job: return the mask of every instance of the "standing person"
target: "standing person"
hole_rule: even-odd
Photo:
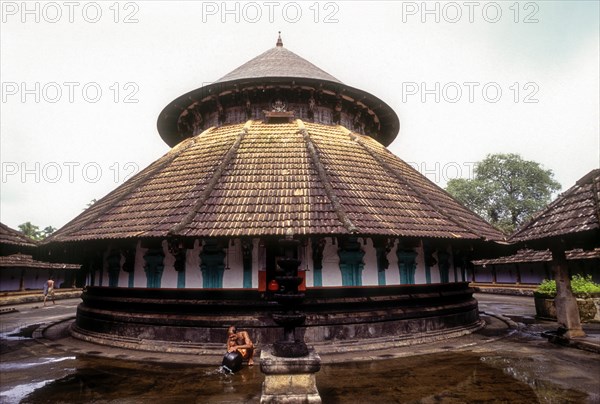
[[[235,326],[230,326],[228,329],[227,352],[232,352],[237,351],[241,354],[243,359],[248,361],[248,365],[251,366],[254,364],[253,358],[254,352],[255,347],[247,332],[243,331],[238,332]]]
[[[55,301],[54,285],[55,283],[52,277],[49,277],[49,278],[45,284],[44,289],[44,306],[46,306],[46,301],[49,295],[51,297],[53,304],[56,304]]]

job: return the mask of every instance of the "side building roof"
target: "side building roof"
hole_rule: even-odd
[[[527,223],[520,228],[509,238],[509,242],[520,242],[568,236],[573,236],[590,233],[600,233],[600,169],[594,169],[577,181],[575,185],[566,191],[544,209],[538,213]]]
[[[538,250],[524,249],[518,251],[516,254],[492,259],[472,260],[473,265],[491,265],[514,264],[525,263],[544,262],[548,262],[552,261],[552,254],[550,250]],[[600,259],[600,249],[595,249],[590,251],[586,251],[579,249],[566,251],[566,258],[569,260],[581,260]]]
[[[38,242],[31,239],[22,233],[9,227],[2,223],[0,223],[0,255],[5,255],[16,252],[20,250],[31,251],[38,246]]]
[[[72,270],[78,270],[82,265],[61,263],[53,263],[35,260],[31,255],[21,254],[14,254],[6,256],[0,256],[0,268],[13,268],[36,269],[40,269],[57,270],[61,269]]]

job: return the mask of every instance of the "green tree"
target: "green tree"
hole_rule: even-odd
[[[42,233],[42,238],[44,238],[48,237],[57,230],[55,227],[51,226],[48,226],[44,228],[41,233]]]
[[[535,213],[547,205],[550,201],[553,193],[560,190],[561,186],[554,178],[552,170],[546,170],[537,162],[523,160],[519,154],[490,154],[475,166],[473,179],[455,179],[448,181],[446,189],[451,195],[505,233],[511,233],[519,226],[526,222]]]
[[[26,236],[34,240],[40,240],[43,238],[38,226],[34,225],[30,222],[28,221],[18,226],[19,230]]]
[[[52,226],[48,226],[41,230],[40,231],[39,226],[35,225],[28,221],[18,226],[19,230],[25,235],[30,238],[37,241],[42,240],[49,236],[58,229]]]
[[[95,198],[91,200],[86,206],[87,207],[82,210],[85,210],[89,208],[94,205],[97,201],[97,199]]]

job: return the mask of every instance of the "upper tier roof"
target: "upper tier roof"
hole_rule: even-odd
[[[290,227],[295,235],[338,235],[351,234],[376,236],[480,240],[485,239],[502,240],[503,235],[482,219],[457,202],[448,194],[370,137],[354,133],[343,127],[309,123],[298,120],[288,123],[267,123],[252,120],[245,123],[211,128],[196,136],[183,141],[168,153],[96,203],[47,239],[50,243],[98,239],[120,239],[150,237],[241,237],[284,236]]]
[[[255,78],[276,77],[305,78],[322,80],[334,82],[342,84],[339,80],[329,74],[303,58],[281,46],[278,45],[242,65],[216,81],[216,83],[220,83],[243,79]]]
[[[192,107],[217,109],[217,99],[241,93],[245,90],[259,90],[263,92],[272,92],[274,96],[279,88],[299,88],[336,95],[354,107],[364,109],[366,114],[374,117],[380,127],[375,135],[379,142],[388,147],[399,133],[400,123],[398,117],[392,108],[379,98],[367,92],[345,84],[305,59],[283,47],[283,43],[279,39],[276,46],[254,58],[212,83],[189,92],[175,99],[160,112],[156,126],[162,138],[172,148],[184,138],[178,127],[178,119]],[[238,102],[246,102],[240,96]]]

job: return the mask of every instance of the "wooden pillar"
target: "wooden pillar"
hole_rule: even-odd
[[[521,275],[520,266],[517,262],[515,265],[516,271],[516,283],[517,285],[521,284]]]
[[[25,272],[26,272],[25,268],[22,268],[20,273],[19,290],[20,291],[24,291],[25,289]]]
[[[584,337],[585,334],[581,326],[580,318],[577,303],[572,291],[568,271],[568,265],[565,254],[564,248],[560,246],[554,246],[552,249],[552,269],[554,277],[556,281],[557,294],[555,300],[555,304],[559,326],[563,327],[567,329],[565,336],[568,338],[579,337]]]
[[[492,279],[492,283],[495,284],[497,283],[497,276],[495,264],[493,264],[491,265]]]

